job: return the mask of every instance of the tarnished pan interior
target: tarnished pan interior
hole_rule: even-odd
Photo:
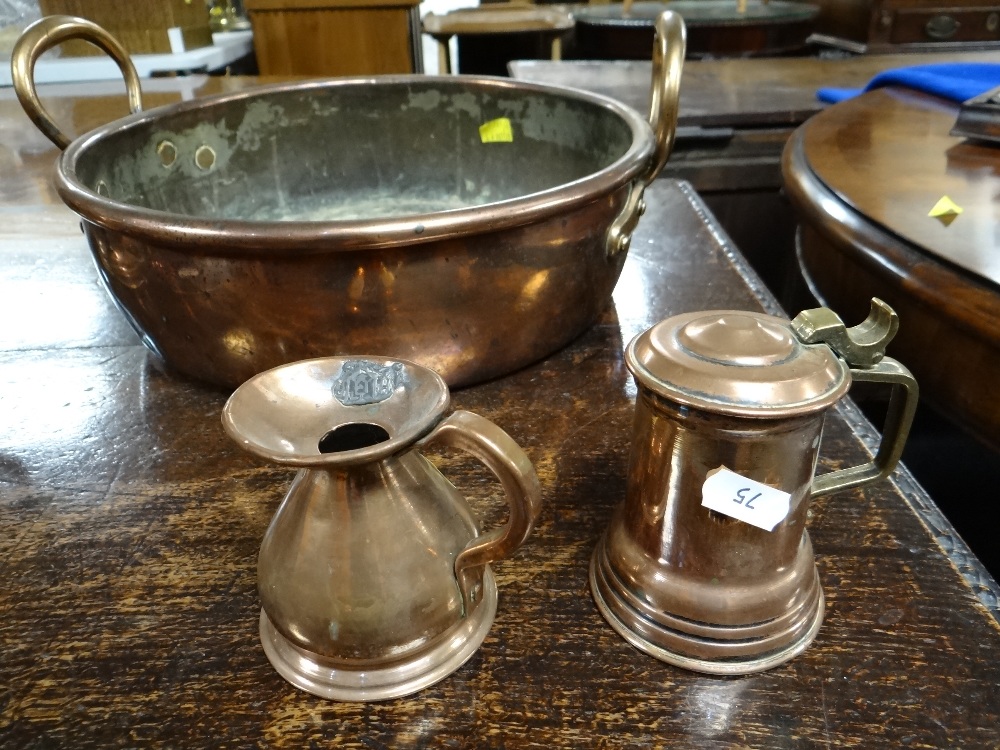
[[[552,96],[551,92],[498,86],[475,88],[431,78],[382,82],[377,86],[317,86],[273,90],[254,97],[240,97],[173,111],[169,117],[141,118],[127,126],[105,132],[76,152],[72,170],[76,183],[117,203],[201,219],[262,221],[317,221],[366,220],[482,206],[549,190],[604,170],[626,154],[633,142],[633,130],[620,114],[591,100]],[[511,142],[484,142],[480,132],[482,124],[507,117],[513,130]]]

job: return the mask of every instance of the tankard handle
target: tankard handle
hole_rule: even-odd
[[[107,53],[117,64],[125,79],[130,113],[142,111],[141,86],[137,72],[125,48],[107,31],[91,21],[78,17],[63,15],[55,15],[42,18],[26,27],[19,37],[12,51],[11,68],[13,87],[24,110],[37,127],[59,148],[64,150],[72,140],[61,131],[42,104],[37,92],[34,77],[34,68],[39,57],[50,48],[70,39],[82,39],[92,43]]]
[[[897,361],[884,355],[885,349],[899,329],[898,317],[889,305],[877,298],[872,298],[870,314],[863,323],[848,329],[838,315],[828,308],[819,308],[802,312],[792,322],[792,328],[798,338],[805,344],[825,344],[847,363],[853,380],[893,385],[881,442],[873,460],[864,464],[824,474],[814,479],[811,493],[813,497],[861,485],[887,477],[899,462],[916,410],[919,392],[916,380],[907,368]]]
[[[869,316],[860,324],[849,329],[837,314],[826,307],[803,311],[790,323],[793,331],[803,344],[829,346],[848,366],[853,380],[889,384],[893,386],[881,441],[873,460],[864,464],[824,474],[814,479],[811,493],[813,497],[865,484],[887,477],[899,461],[916,411],[919,390],[915,379],[908,369],[896,360],[884,356],[886,348],[899,330],[899,320],[894,310],[880,298],[872,298]]]
[[[483,568],[489,563],[507,557],[525,541],[534,527],[541,509],[541,491],[539,481],[530,460],[509,435],[489,420],[470,412],[458,410],[442,420],[433,431],[419,442],[422,447],[432,443],[465,451],[481,461],[499,480],[505,493],[509,508],[509,518],[505,526],[490,531],[471,540],[455,559],[454,569],[466,614],[473,609],[478,599]]]
[[[816,477],[813,482],[811,496],[815,497],[868,483],[888,477],[900,459],[916,410],[919,393],[918,385],[914,377],[906,367],[892,358],[884,357],[879,363],[867,368],[850,369],[853,380],[893,385],[881,441],[873,460],[864,464],[835,471]]]

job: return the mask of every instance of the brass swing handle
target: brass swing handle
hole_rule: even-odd
[[[12,82],[17,96],[24,110],[37,127],[60,149],[65,149],[72,140],[61,131],[42,104],[37,92],[34,77],[34,68],[39,57],[49,49],[67,40],[79,38],[95,44],[113,58],[124,76],[129,104],[129,110],[133,114],[142,110],[141,85],[137,72],[125,48],[103,28],[88,20],[71,16],[57,15],[42,18],[25,28],[15,44],[11,59]]]
[[[541,509],[541,491],[540,484],[531,462],[523,451],[506,432],[490,421],[473,413],[461,410],[452,413],[417,445],[424,446],[432,443],[465,451],[481,461],[499,480],[505,493],[509,509],[509,517],[505,526],[490,531],[472,539],[456,557],[454,568],[466,615],[478,604],[483,570],[487,564],[507,557],[523,544],[533,529]]]
[[[676,135],[679,105],[681,74],[686,51],[686,31],[682,16],[666,9],[655,20],[655,35],[652,63],[651,99],[648,120],[654,135],[654,151],[644,171],[633,180],[625,205],[608,230],[606,237],[606,252],[610,259],[628,250],[632,235],[645,208],[643,192],[664,167],[672,151]]]

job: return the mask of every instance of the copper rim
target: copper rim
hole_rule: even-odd
[[[279,84],[176,103],[128,116],[101,127],[73,141],[60,157],[55,186],[62,200],[85,219],[112,230],[148,237],[159,244],[253,255],[291,249],[320,253],[324,252],[409,245],[520,226],[560,214],[625,185],[646,168],[655,149],[652,128],[638,113],[609,98],[579,90],[491,77],[402,75],[367,78],[351,78]],[[414,83],[485,88],[499,92],[507,90],[528,91],[589,102],[614,113],[628,125],[633,141],[627,151],[611,164],[580,179],[553,188],[489,204],[423,214],[361,221],[330,221],[322,222],[223,220],[163,212],[119,202],[98,194],[76,179],[76,163],[81,156],[113,132],[164,119],[175,114],[269,94],[357,86],[399,86]],[[415,236],[414,226],[423,225],[419,237]]]

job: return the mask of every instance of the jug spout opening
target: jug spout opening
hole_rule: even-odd
[[[340,425],[330,430],[323,435],[318,442],[319,453],[326,454],[344,452],[370,447],[388,441],[391,437],[390,433],[383,427],[376,424],[360,422],[353,422]]]

